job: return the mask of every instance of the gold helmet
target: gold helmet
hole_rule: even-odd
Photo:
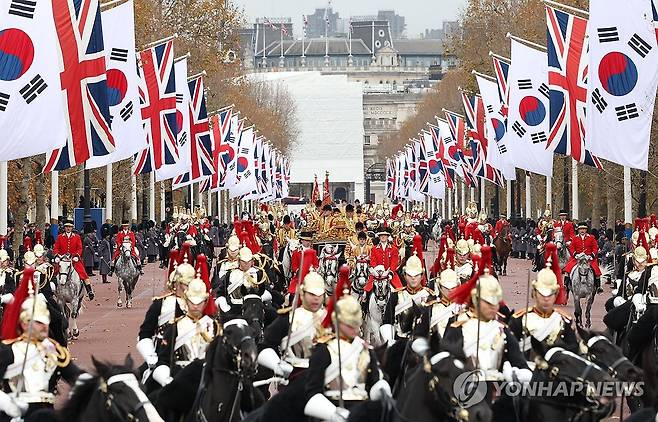
[[[186,299],[190,302],[196,305],[202,303],[207,299],[209,295],[206,288],[204,281],[199,278],[194,278],[189,284],[185,294]]]
[[[487,213],[483,210],[482,210],[479,215],[479,221],[482,225],[483,224],[486,222],[487,217]]]
[[[543,216],[546,218],[550,218],[551,216],[551,210],[547,208],[544,212]]]
[[[45,250],[43,245],[41,244],[36,244],[33,249],[33,251],[36,257],[39,258],[43,256],[45,254]]]
[[[476,287],[471,290],[471,297],[474,304],[478,302],[478,289],[479,291],[479,298],[492,305],[497,305],[502,300],[503,296],[502,288],[497,279],[488,273],[486,269],[484,274],[478,278]]]
[[[252,250],[245,246],[240,249],[239,254],[239,260],[243,262],[248,262],[252,260],[253,259],[253,255]]]
[[[547,297],[558,293],[560,289],[555,273],[548,267],[549,263],[546,268],[539,271],[537,275],[537,279],[532,282],[533,289],[543,296]]]
[[[311,271],[304,277],[301,288],[302,292],[307,292],[317,296],[325,295],[325,282],[322,276],[318,273],[314,271]]]
[[[647,260],[648,254],[646,249],[642,246],[636,246],[634,250],[633,251],[633,258],[636,262],[640,264],[646,262]]]
[[[0,262],[8,261],[9,260],[9,256],[8,252],[4,249],[0,249]]]
[[[351,295],[347,294],[342,296],[336,303],[336,312],[338,315],[339,321],[352,327],[359,327],[362,325],[363,321],[361,304]],[[335,319],[336,315],[335,314],[331,317]]]
[[[440,273],[439,281],[439,285],[447,289],[452,289],[460,285],[459,279],[457,273],[452,268],[447,268]]]
[[[241,246],[240,240],[239,240],[238,236],[234,235],[230,236],[227,242],[227,249],[232,252],[235,252],[239,250]]]
[[[407,217],[406,219],[405,217],[404,224],[403,222],[404,227],[413,227],[413,223],[411,219]]]
[[[21,323],[27,323],[31,320],[47,325],[50,324],[50,315],[44,295],[38,294],[38,295],[29,297],[22,303],[19,318]]]
[[[648,231],[649,238],[651,242],[654,242],[656,238],[656,235],[658,235],[658,228],[656,227],[650,227]]]
[[[172,285],[180,284],[188,286],[195,277],[196,273],[194,267],[190,264],[186,262],[177,265],[175,269],[171,274],[169,280]]]
[[[470,252],[470,248],[468,242],[462,238],[457,241],[456,244],[455,250],[458,255],[466,255]]]
[[[481,250],[482,245],[473,241],[472,244],[470,244],[471,253],[479,255]],[[470,239],[469,242],[470,243]]]
[[[422,263],[419,257],[414,255],[409,257],[404,268],[404,273],[410,276],[414,277],[423,273],[423,268]]]
[[[30,266],[35,264],[37,258],[36,257],[35,253],[32,251],[26,251],[24,255],[24,260],[25,264],[30,265]]]
[[[658,249],[654,247],[649,249],[649,255],[651,258],[652,262],[658,262]]]

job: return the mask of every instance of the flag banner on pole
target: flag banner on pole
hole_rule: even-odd
[[[546,5],[547,26],[548,76],[550,120],[547,148],[555,153],[570,156],[576,161],[602,169],[600,161],[585,149],[586,145],[585,119],[587,95],[588,62],[586,37],[587,31],[587,20],[556,9]]]
[[[508,82],[508,78],[510,63],[499,56],[493,55],[492,57],[495,76],[496,77],[499,99],[501,105],[500,114],[507,119],[508,113],[509,95]]]
[[[133,174],[144,174],[161,168],[166,165],[173,165],[178,161],[179,155],[176,139],[176,135],[179,131],[177,121],[176,104],[177,100],[176,83],[174,68],[174,58],[173,41],[169,41],[140,52],[139,54],[140,64],[138,71],[140,78],[139,92],[141,104],[141,116],[149,147],[135,155],[133,166]],[[163,180],[167,177],[160,178],[156,171],[156,180]],[[185,72],[187,71],[185,62]]]
[[[228,141],[230,134],[230,128],[232,113],[232,106],[211,117],[212,124],[213,162],[214,172],[212,176],[212,182],[211,187],[212,191],[216,191],[220,189],[222,180],[225,175],[227,163],[231,160],[235,153],[231,148]]]
[[[139,95],[138,91],[139,79],[137,72],[134,27],[134,2],[130,0],[112,8],[101,12],[107,72],[108,100],[112,132],[115,142],[115,151],[107,155],[90,157],[86,163],[86,168],[97,168],[132,157],[136,153],[146,148],[147,143],[139,110]]]
[[[4,162],[48,152],[65,145],[68,131],[66,120],[65,100],[61,90],[60,74],[61,70],[56,31],[53,16],[52,1],[30,2],[24,6],[11,0],[0,0],[0,103],[0,131],[2,138],[0,145],[0,156]]]
[[[254,190],[256,186],[254,173],[255,169],[254,162],[254,151],[256,143],[256,139],[253,126],[242,131],[238,146],[238,151],[236,163],[236,183],[230,189],[230,197],[235,198],[246,194]]]
[[[237,172],[237,167],[238,149],[243,132],[243,128],[244,120],[238,118],[237,113],[232,115],[230,127],[230,134],[227,143],[227,149],[222,154],[223,159],[226,160],[226,156],[230,155],[230,158],[227,163],[225,173],[220,185],[220,189],[231,189],[237,182],[236,176]]]
[[[428,164],[426,152],[424,144],[424,139],[415,142],[414,145],[417,163],[417,190],[424,194],[428,194],[429,186],[429,177]],[[423,137],[429,133],[423,130]]]
[[[472,152],[466,148],[466,124],[463,116],[451,111],[445,110],[447,125],[449,130],[446,132],[441,131],[448,156],[457,172],[457,173],[466,183],[468,187],[473,186],[477,183],[473,172],[472,163]]]
[[[501,165],[501,160],[496,147],[489,151],[489,142],[486,131],[484,103],[481,97],[477,95],[469,95],[462,91],[461,93],[464,106],[467,125],[468,129],[467,134],[471,143],[471,148],[473,168],[473,174],[497,184],[502,183],[502,177],[497,167]]]
[[[192,138],[190,134],[191,128],[191,117],[190,110],[191,96],[186,82],[188,73],[187,58],[181,60],[175,61],[174,66],[176,101],[176,148],[177,155],[173,164],[167,164],[156,170],[156,180],[164,180],[172,178],[172,189],[176,189],[189,184],[193,182],[190,177],[192,165]]]
[[[506,132],[506,117],[501,114],[502,110],[502,106],[498,92],[498,86],[496,82],[476,75],[476,79],[480,92],[484,108],[487,139],[489,140],[490,152],[496,151],[500,158],[497,168],[501,170],[502,175],[508,180],[515,180],[515,168],[512,162],[508,146],[503,139]]]
[[[395,186],[396,182],[396,176],[395,169],[393,163],[394,161],[388,158],[386,160],[386,176],[387,180],[386,185],[386,196],[391,199],[394,200],[397,198],[394,191]]]
[[[451,163],[447,154],[447,150],[442,137],[442,131],[448,134],[447,137],[451,139],[447,122],[442,121],[443,129],[439,126],[429,124],[430,130],[430,138],[424,137],[428,159],[428,167],[430,175],[430,194],[441,191],[445,192],[445,188],[441,190],[435,186],[438,183],[443,183],[446,187],[451,188],[454,186],[454,168]]]
[[[552,176],[553,164],[553,152],[546,149],[549,124],[548,110],[549,102],[549,90],[547,84],[547,60],[546,53],[530,47],[512,38],[511,43],[512,61],[508,76],[509,92],[509,111],[507,129],[504,142],[512,147],[511,151],[512,161],[516,167],[535,173],[541,174],[548,177]]]
[[[419,163],[416,156],[415,146],[413,145],[418,142],[414,140],[411,145],[407,145],[407,162],[409,166],[409,175],[408,194],[407,199],[414,201],[424,201],[424,196],[418,188],[419,173],[418,168]]]
[[[598,0],[590,3],[589,40],[589,67],[593,74],[588,79],[587,120],[587,146],[591,152],[601,158],[626,166],[647,171],[651,128],[658,77],[658,49],[651,5],[647,0],[629,0],[622,4],[609,0]]]
[[[447,121],[437,118],[437,128],[431,127],[432,139],[438,152],[437,152],[436,157],[441,165],[441,169],[445,183],[447,188],[453,189],[456,178],[455,177],[455,167],[456,163],[452,160],[448,152],[449,146],[455,143],[453,138]]]
[[[114,139],[110,129],[110,117],[103,34],[100,16],[100,5],[98,0],[53,0],[52,4],[60,58],[58,62],[63,64],[63,69],[60,75],[61,86],[65,99],[65,120],[68,126],[68,132],[65,145],[52,151],[46,158],[45,173],[54,170],[61,171],[83,163],[91,157],[108,155],[115,150]]]

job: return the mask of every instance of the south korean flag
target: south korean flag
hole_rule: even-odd
[[[647,170],[651,126],[658,79],[658,51],[650,1],[642,0],[631,0],[620,2],[613,0],[597,0],[590,3],[590,17],[588,33],[590,46],[586,136],[588,149],[597,156],[625,166]]]
[[[64,146],[68,133],[66,123],[68,119],[64,110],[65,100],[61,89],[60,74],[62,67],[59,56],[59,48],[53,15],[52,2],[32,0],[0,0],[0,140],[0,160],[7,161],[39,154]]]

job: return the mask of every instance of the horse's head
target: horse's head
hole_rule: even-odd
[[[625,382],[637,382],[643,380],[644,376],[642,369],[637,367],[624,355],[622,350],[609,339],[606,335],[585,329],[579,326],[577,326],[578,332],[584,343],[582,347],[586,357],[592,362],[607,370],[611,376]]]
[[[97,375],[81,374],[71,392],[68,401],[59,412],[63,420],[71,421],[95,419],[99,421],[134,420],[157,422],[163,421],[156,410],[142,390],[134,372],[132,359],[128,354],[122,365],[113,365],[97,361],[92,355],[92,359]]]
[[[226,347],[226,355],[222,357],[232,364],[234,370],[243,375],[248,376],[253,376],[256,370],[258,353],[254,330],[245,319],[233,319],[224,323],[222,340]]]
[[[66,284],[67,281],[72,272],[73,268],[73,263],[72,258],[70,254],[64,254],[57,259],[58,267],[57,279],[59,284]]]
[[[243,300],[242,311],[242,315],[244,319],[254,331],[254,335],[259,343],[263,334],[265,313],[265,306],[261,297],[254,294],[244,296]]]
[[[121,253],[125,256],[127,257],[131,255],[132,249],[132,244],[129,239],[128,241],[123,241],[121,247]]]

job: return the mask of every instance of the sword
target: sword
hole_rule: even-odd
[[[298,280],[293,298],[291,313],[291,317],[288,329],[288,333],[286,341],[285,349],[283,351],[284,354],[287,354],[290,343],[293,325],[295,317],[295,312],[298,306],[299,297],[301,289],[304,258],[304,250],[302,246],[299,254],[301,255],[300,264],[298,271]]]
[[[527,310],[529,306],[530,294],[530,288],[531,272],[529,269],[527,272],[526,301],[524,317],[523,322],[523,329],[522,336],[524,336],[523,342],[524,346],[524,350],[525,348],[525,341],[529,341],[529,337],[530,336],[526,337],[525,336],[527,332],[527,324],[528,314]],[[521,353],[525,353],[523,349]]]
[[[17,395],[17,399],[19,398],[23,388],[24,388],[24,372],[26,365],[28,357],[29,348],[33,331],[34,321],[34,313],[35,313],[37,297],[39,292],[38,290],[39,288],[38,283],[34,283],[34,294],[32,306],[32,312],[30,318],[28,326],[28,330],[27,334],[25,356],[21,365],[20,377],[17,383],[17,389],[16,387]],[[29,283],[34,281],[34,273],[27,281]]]
[[[337,341],[338,360],[339,382],[339,407],[344,408],[343,392],[344,384],[342,373],[342,358],[340,341],[341,341],[340,335],[339,322],[339,318],[337,310],[337,299],[338,301],[337,293],[337,289],[334,289],[333,295],[334,301],[334,308],[335,326]]]

